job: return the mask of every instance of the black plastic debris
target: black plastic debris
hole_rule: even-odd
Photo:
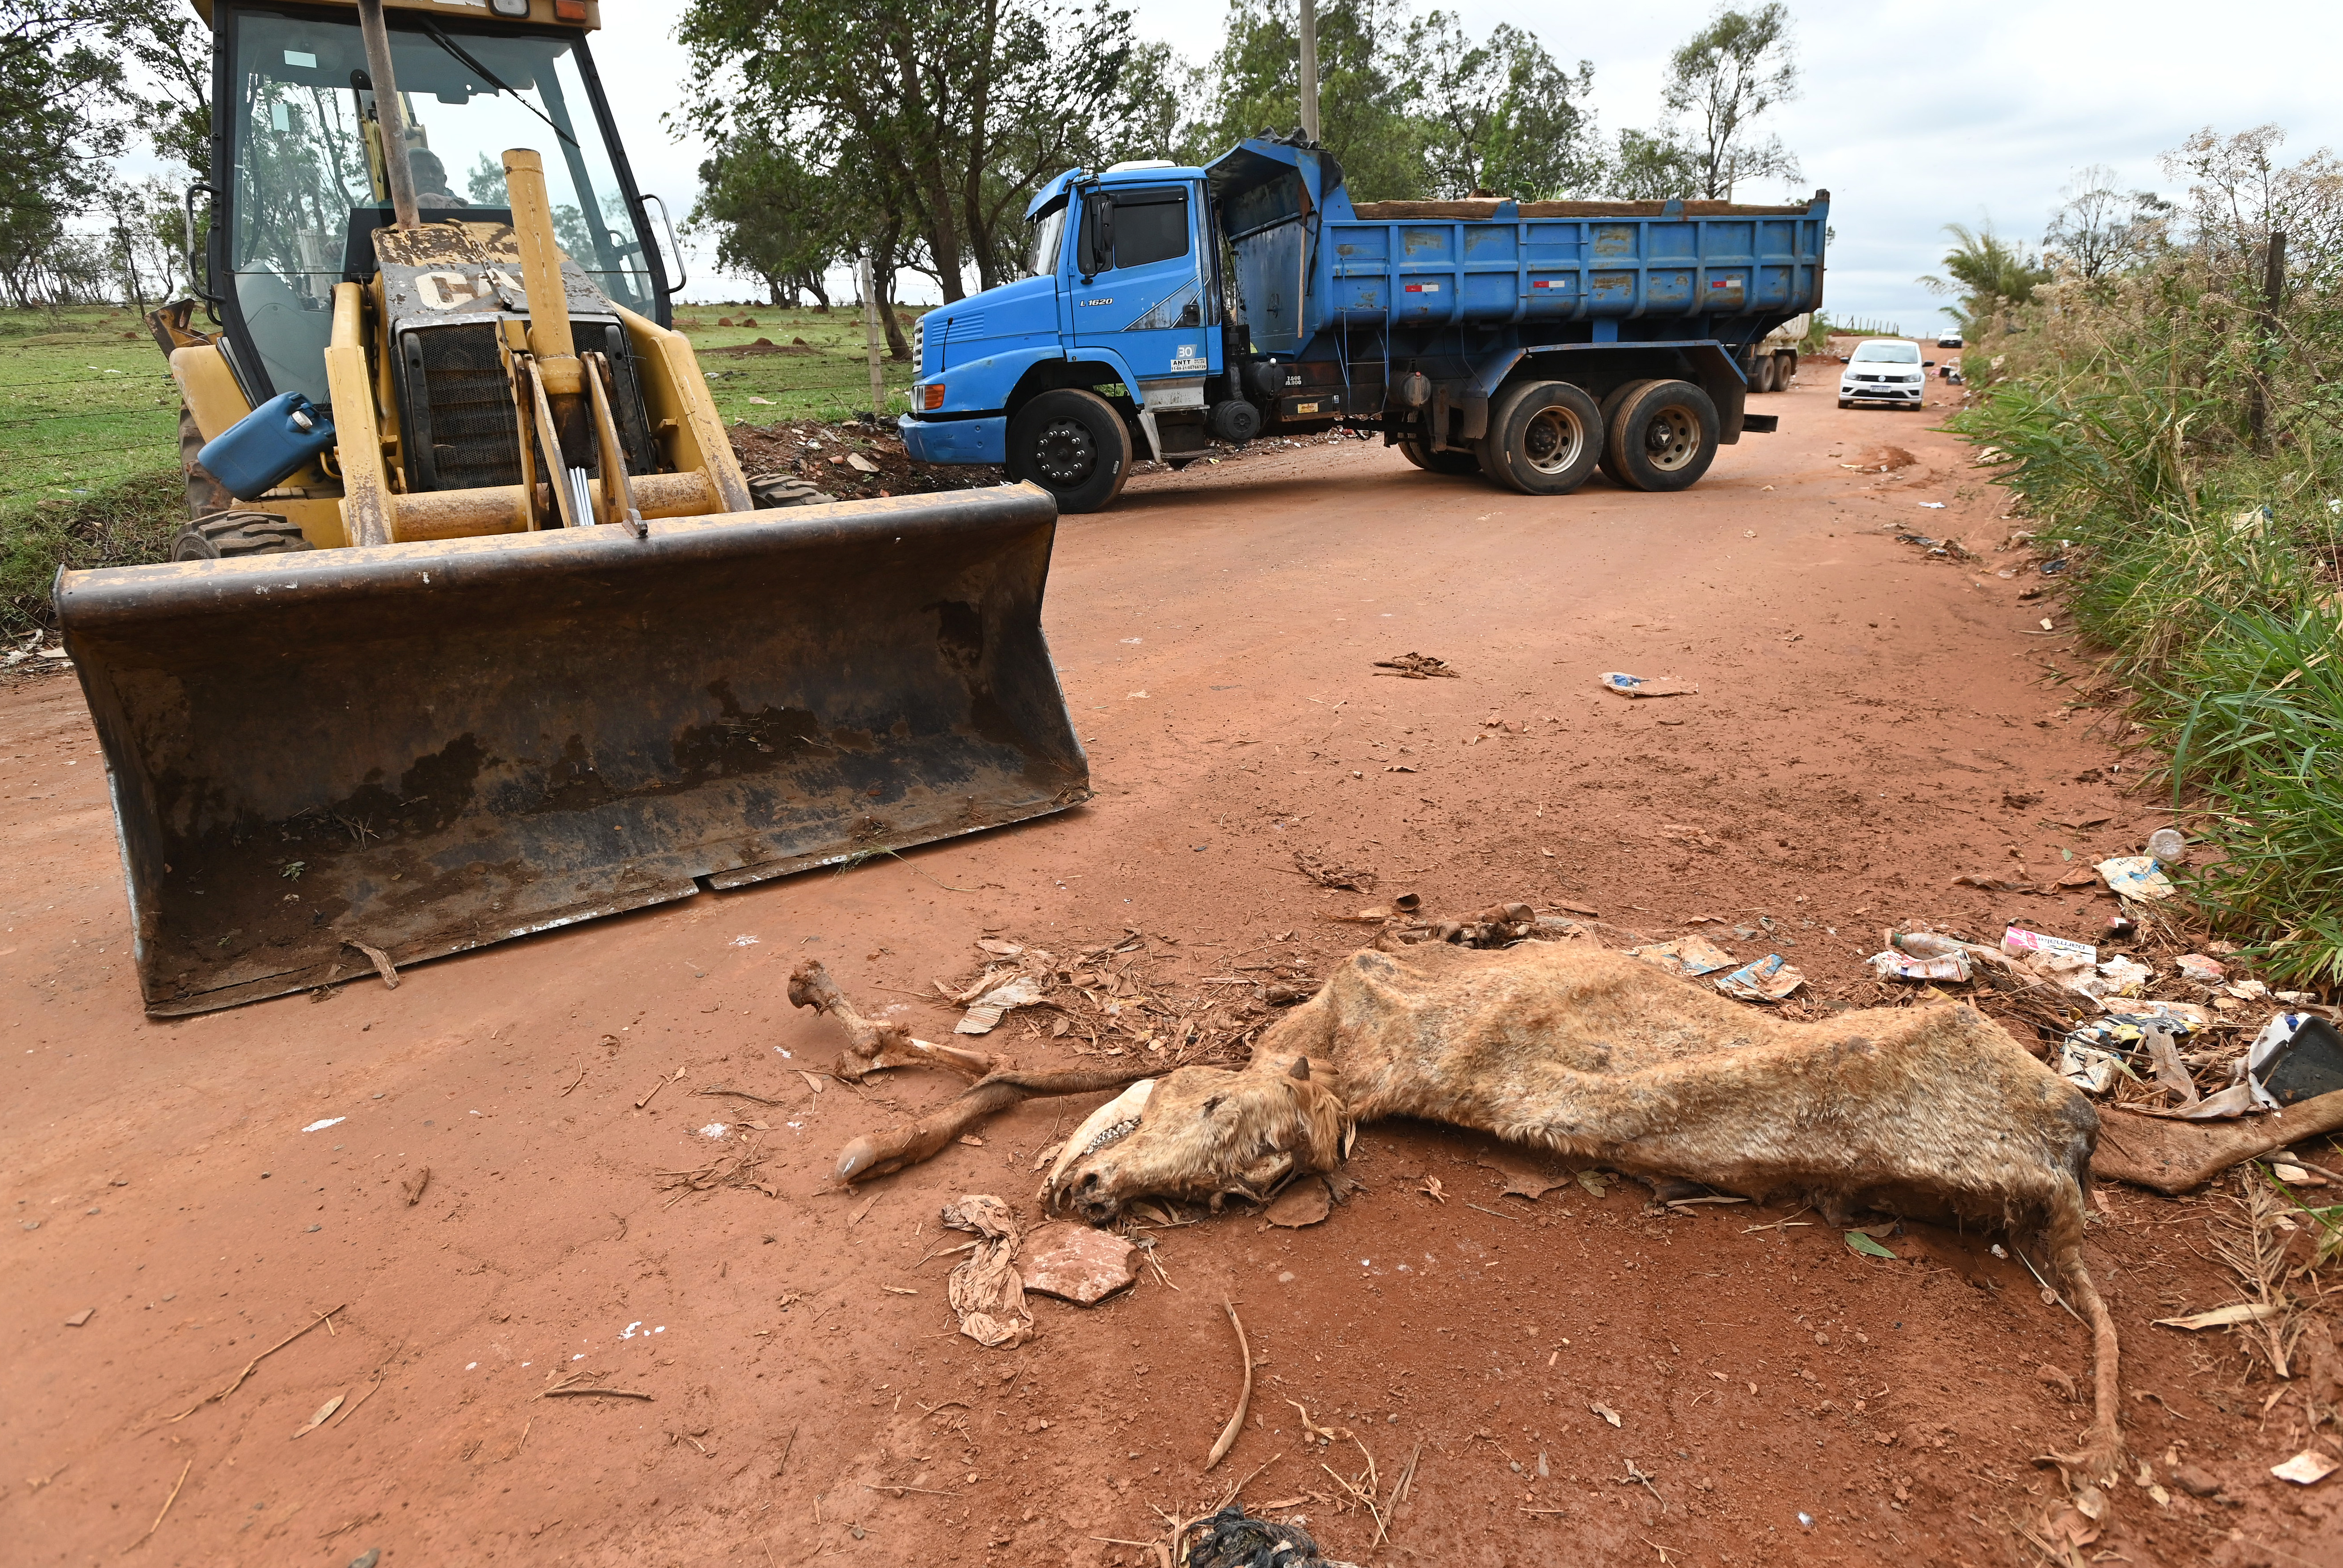
[[[1312,1537],[1301,1528],[1269,1520],[1247,1517],[1241,1504],[1232,1503],[1196,1527],[1185,1562],[1185,1568],[1350,1568],[1321,1555]]]
[[[2256,1079],[2271,1097],[2288,1105],[2343,1090],[2343,1033],[2321,1018],[2305,1015],[2298,1018],[2290,1036],[2279,1043],[2255,1072]]]

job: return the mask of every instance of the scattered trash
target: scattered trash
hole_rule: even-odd
[[[1350,1568],[1321,1555],[1313,1539],[1299,1526],[1246,1516],[1242,1503],[1232,1503],[1196,1526],[1182,1568],[1254,1568],[1255,1564],[1274,1563],[1279,1568]]]
[[[878,465],[860,453],[849,453],[845,459],[847,464],[858,471],[865,473],[876,473],[880,471]]]
[[[66,1327],[78,1328],[85,1325],[93,1318],[95,1308],[85,1307],[69,1316],[65,1322]]]
[[[2291,1105],[2327,1093],[2343,1091],[2343,1036],[2331,1023],[2315,1015],[2283,1013],[2270,1020],[2251,1044],[2246,1060],[2246,1073],[2258,1101],[2266,1105]]]
[[[1632,699],[1697,694],[1697,687],[1663,678],[1644,678],[1621,672],[1607,672],[1598,676],[1598,683],[1605,689]]]
[[[2314,1484],[2343,1466],[2343,1462],[2331,1458],[2315,1449],[2307,1449],[2282,1463],[2270,1467],[2270,1473],[2282,1480],[2304,1486]]]
[[[1917,506],[1928,509],[1946,509],[1947,503],[1936,502],[1919,502]]]
[[[2137,921],[2129,915],[2119,911],[2107,919],[2105,934],[2109,941],[2119,941],[2130,940],[2137,935]]]
[[[1693,936],[1664,943],[1628,949],[1626,953],[1680,976],[1695,977],[1735,966],[1736,959],[1704,937]]]
[[[1388,673],[1404,678],[1423,679],[1432,678],[1461,678],[1460,673],[1443,658],[1411,651],[1393,659],[1373,661],[1377,673]]]
[[[2093,946],[2011,925],[2006,929],[2001,945],[2005,954],[2023,960],[2052,959],[2064,968],[2088,968],[2097,963],[2097,949]]]
[[[2096,970],[2108,989],[2095,993],[2100,995],[2137,996],[2141,986],[2153,978],[2154,970],[2150,966],[2121,955],[2098,963]]]
[[[1021,1244],[1018,1269],[1024,1290],[1089,1306],[1131,1285],[1136,1277],[1131,1265],[1136,1248],[1125,1236],[1071,1221],[1052,1221],[1038,1228]]]
[[[2136,900],[2159,900],[2170,897],[2177,891],[2153,856],[2143,855],[2133,857],[2117,857],[2098,862],[2096,869],[2109,889],[2120,897]]]
[[[2183,978],[2207,985],[2220,983],[2226,977],[2226,967],[2215,960],[2192,953],[2180,955],[2174,961],[2177,969]]]
[[[1023,1299],[1023,1286],[1015,1261],[1019,1237],[1014,1212],[999,1197],[982,1194],[966,1194],[940,1211],[940,1221],[945,1228],[975,1233],[980,1239],[970,1253],[953,1267],[948,1280],[948,1300],[964,1335],[989,1348],[1013,1346],[1031,1337],[1031,1319]]]
[[[2177,864],[2186,862],[2188,851],[2187,838],[2174,828],[2158,829],[2148,837],[2145,848],[2147,855],[2161,864]]]
[[[306,1133],[325,1130],[339,1124],[347,1119],[345,1117],[336,1117],[318,1121],[305,1126],[301,1131]]]
[[[2060,1075],[2094,1094],[2107,1093],[2118,1073],[2134,1071],[2127,1057],[2151,1055],[2150,1032],[2162,1033],[2167,1039],[2189,1036],[2205,1027],[2203,1022],[2182,1012],[2161,1011],[2114,1013],[2077,1026],[2063,1038],[2056,1067]]]
[[[1805,983],[1805,976],[1778,954],[1769,954],[1765,959],[1741,968],[1723,980],[1714,982],[1719,990],[1738,1000],[1768,1002],[1783,1001]]]
[[[1879,952],[1867,960],[1880,980],[1899,979],[1928,981],[1966,982],[1973,979],[1975,966],[1969,953],[1959,951],[1926,958],[1892,950]]]

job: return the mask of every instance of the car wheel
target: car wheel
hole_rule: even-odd
[[[1837,407],[1841,409],[1849,408],[1852,405],[1849,399],[1842,397],[1837,400]]]
[[[1060,388],[1041,393],[1012,418],[1007,444],[1007,467],[1011,477],[1032,482],[1052,493],[1062,514],[1101,510],[1111,503],[1127,479],[1132,454],[1130,432],[1120,414],[1104,398],[1086,390]]]
[[[1604,467],[1615,479],[1634,488],[1654,491],[1678,491],[1694,483],[1712,464],[1719,444],[1719,420],[1714,403],[1700,387],[1678,379],[1644,383],[1621,398],[1606,425]]]
[[[1594,399],[1581,388],[1561,380],[1526,383],[1506,395],[1492,415],[1478,453],[1481,471],[1496,483],[1527,495],[1565,495],[1576,489],[1591,475],[1603,452],[1603,417]]]

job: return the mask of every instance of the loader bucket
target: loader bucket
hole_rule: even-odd
[[[55,603],[107,759],[147,1011],[160,1017],[199,1012],[332,982],[365,970],[364,943],[405,964],[604,915],[1014,822],[1081,803],[1092,791],[1039,623],[1056,511],[1042,490],[1019,487],[651,523],[643,539],[623,525],[60,574]]]

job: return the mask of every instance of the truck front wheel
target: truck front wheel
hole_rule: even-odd
[[[1011,419],[1007,440],[1007,468],[1012,478],[1031,481],[1051,492],[1063,514],[1101,510],[1115,499],[1128,476],[1133,454],[1129,430],[1121,415],[1104,398],[1086,390],[1060,388],[1038,394]]]
[[[1594,399],[1581,388],[1562,381],[1528,382],[1505,396],[1494,409],[1480,447],[1480,466],[1489,479],[1522,493],[1534,495],[1565,495],[1578,488],[1594,470],[1603,450],[1603,417]]]
[[[1652,491],[1678,491],[1696,482],[1713,462],[1719,442],[1719,418],[1711,398],[1696,386],[1682,380],[1656,380],[1632,385],[1614,395],[1605,437],[1603,467],[1614,480],[1630,488]]]

